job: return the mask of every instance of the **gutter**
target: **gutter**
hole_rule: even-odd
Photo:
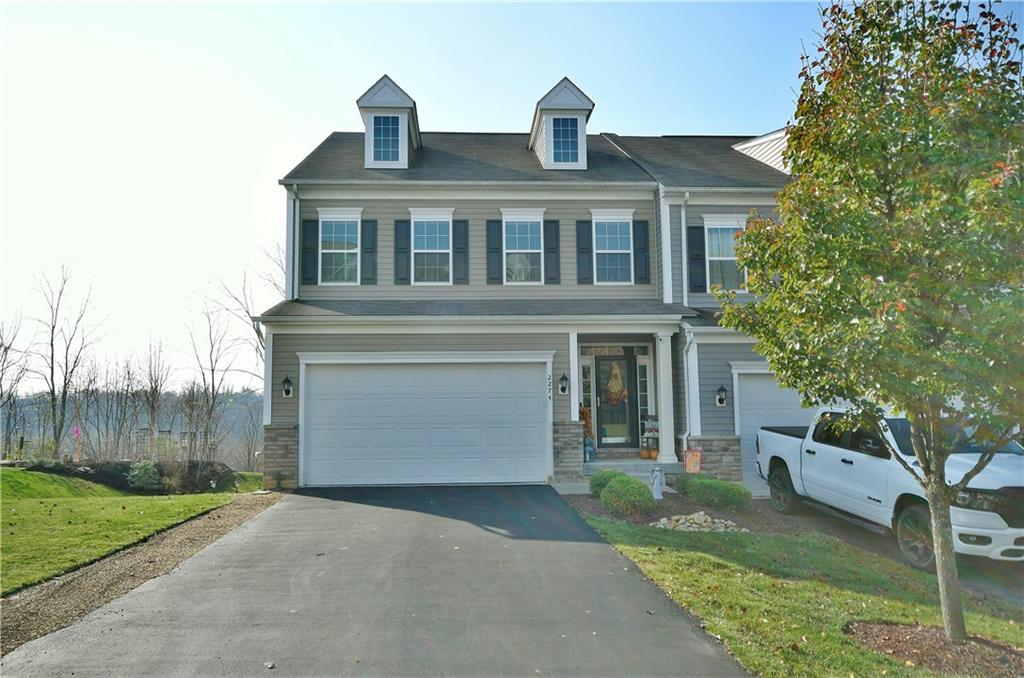
[[[683,406],[683,410],[686,414],[686,428],[682,435],[684,452],[689,446],[689,440],[691,428],[691,420],[689,404],[690,395],[689,390],[689,377],[688,372],[684,371]],[[690,328],[683,324],[683,329],[686,338],[681,358],[684,364],[684,370],[688,368],[688,354],[694,342],[694,336]]]
[[[683,317],[696,317],[695,313],[688,315],[674,314],[655,314],[603,316],[568,316],[562,315],[540,316],[355,316],[346,315],[325,317],[296,315],[283,316],[269,315],[253,316],[252,320],[259,323],[288,324],[319,324],[323,325],[340,324],[432,324],[436,323],[502,325],[560,325],[576,323],[626,324],[645,323],[680,323]]]
[[[352,186],[357,187],[374,186],[384,188],[415,186],[434,187],[493,188],[497,187],[516,188],[533,188],[584,189],[588,188],[601,189],[611,187],[646,189],[657,188],[657,181],[593,181],[577,182],[555,181],[484,181],[440,180],[408,180],[404,179],[370,180],[295,179],[284,178],[277,181],[281,186],[318,185],[337,187]]]

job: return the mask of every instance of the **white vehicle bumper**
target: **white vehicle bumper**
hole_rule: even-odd
[[[1010,528],[997,513],[950,507],[954,546],[956,553],[986,557],[997,560],[1016,561],[1024,561],[1024,528]]]

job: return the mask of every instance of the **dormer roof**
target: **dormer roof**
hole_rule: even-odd
[[[577,110],[586,112],[586,117],[588,121],[595,104],[591,99],[567,77],[564,77],[536,103],[532,124],[529,143],[529,148],[533,148],[540,132],[540,126],[543,110]]]
[[[414,148],[419,148],[421,144],[420,133],[416,103],[401,87],[385,74],[361,96],[357,100],[357,104],[360,109],[400,109],[409,111],[409,128]]]

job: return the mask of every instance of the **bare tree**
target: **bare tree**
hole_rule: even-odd
[[[214,461],[221,438],[221,426],[224,408],[231,393],[227,380],[228,373],[232,372],[238,342],[232,339],[221,311],[208,307],[203,311],[204,325],[198,334],[194,331],[189,333],[198,377],[195,383],[199,390],[200,416],[199,427],[195,430],[198,437],[198,452],[200,461]]]
[[[111,363],[101,368],[93,361],[80,371],[80,378],[76,379],[73,406],[77,424],[82,426],[86,456],[98,459],[112,459],[133,458],[134,451],[132,435],[140,416],[141,404],[140,379],[133,361],[129,358],[120,363]]]
[[[21,327],[21,319],[18,315],[11,323],[0,322],[0,416],[3,420],[3,453],[8,454],[12,448],[12,438],[16,423],[17,390],[27,371],[26,353],[16,347]]]
[[[31,372],[43,380],[48,398],[50,429],[49,433],[54,452],[58,454],[67,429],[68,403],[76,373],[81,366],[93,339],[84,319],[91,300],[88,293],[78,309],[69,309],[67,296],[71,270],[66,266],[62,266],[59,279],[54,283],[45,275],[41,278],[39,290],[47,310],[46,317],[37,319],[42,337],[32,348],[31,353],[39,363],[31,368]]]
[[[141,392],[141,398],[147,414],[148,436],[148,454],[151,458],[156,459],[156,440],[158,432],[158,420],[165,393],[171,374],[171,366],[165,359],[162,342],[155,343],[151,340],[148,346],[146,357],[145,370]]]
[[[261,400],[251,399],[247,401],[240,429],[240,437],[243,467],[247,471],[255,471],[257,459],[262,450],[263,442],[262,406]]]

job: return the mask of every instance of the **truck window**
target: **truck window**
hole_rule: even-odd
[[[843,415],[830,412],[822,415],[817,424],[812,435],[812,441],[820,443],[835,446],[841,446],[841,440],[844,434],[836,425],[837,420]]]

